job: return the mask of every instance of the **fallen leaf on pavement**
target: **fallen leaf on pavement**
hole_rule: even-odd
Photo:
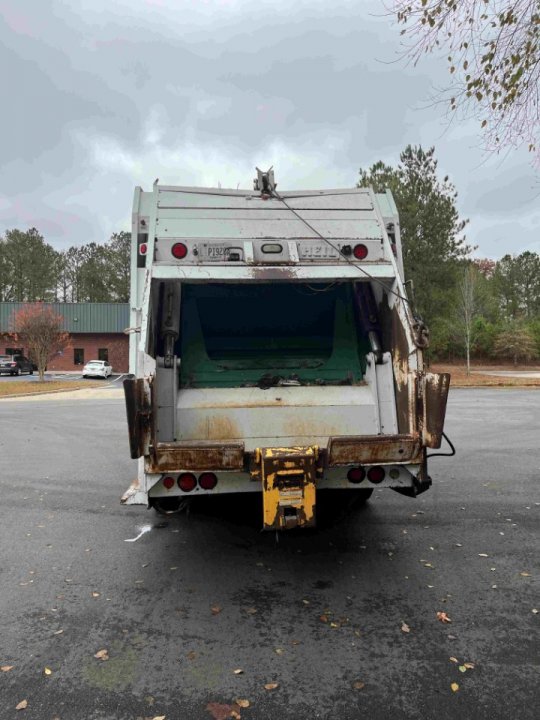
[[[211,607],[211,611],[213,615],[216,615],[220,613],[222,609],[219,605],[216,605]]]
[[[538,614],[539,612],[539,610],[535,608],[533,608],[532,611],[533,614]]]
[[[284,651],[283,650],[282,648],[275,648],[275,653],[279,655],[282,655]]]
[[[450,686],[453,692],[457,692],[459,690],[459,686],[457,682],[456,684],[455,682],[450,685],[452,686]]]
[[[237,714],[238,705],[234,704],[208,703],[206,709],[212,716],[214,720],[228,720],[232,717],[234,717],[233,713],[236,713],[236,716],[239,717],[238,712]]]
[[[526,572],[521,572],[520,575],[524,577],[530,577],[530,573]]]
[[[353,688],[357,690],[361,690],[365,687],[365,683],[361,681],[355,681],[353,684]]]
[[[64,631],[65,630],[61,629],[56,631],[52,634],[55,635],[59,635],[63,633]]]
[[[273,690],[279,687],[279,684],[274,682],[275,683],[268,683],[264,685],[264,688],[267,690]]]
[[[196,656],[196,653],[192,650],[188,652],[186,656],[188,660],[192,661],[195,660]]]
[[[446,612],[437,611],[436,615],[438,620],[443,623],[448,624],[446,623],[451,623],[452,621],[449,617]]]
[[[253,615],[257,613],[258,612],[256,608],[254,607],[250,607],[246,609],[246,613],[250,615]]]
[[[8,672],[15,666],[5,665],[3,666],[1,666],[0,669],[1,672]]]
[[[474,669],[475,666],[474,663],[468,662],[466,662],[462,665],[467,669]]]
[[[96,653],[94,655],[95,658],[104,661],[109,659],[108,651],[107,649],[103,649],[101,650],[100,650]]]
[[[21,710],[26,709],[26,708],[28,705],[28,703],[26,699],[24,699],[17,704],[15,709],[17,710]]]
[[[464,665],[460,665],[458,668],[460,672],[464,673],[468,670],[467,669]]]
[[[248,708],[250,705],[250,701],[246,699],[238,699],[234,701],[239,707],[244,708]]]
[[[44,674],[48,676],[50,676],[52,674],[52,670],[50,668],[46,667],[44,669]]]
[[[239,668],[237,669],[236,669],[232,672],[236,675],[243,674],[243,669]]]
[[[100,597],[100,593],[96,591],[94,591],[90,594],[95,598]]]
[[[402,632],[407,633],[411,632],[410,631],[410,627],[405,623],[403,623],[401,627]]]
[[[450,661],[454,663],[458,663],[458,662],[457,658],[456,658],[452,656],[449,659]]]
[[[165,714],[160,716],[156,716],[151,720],[165,720],[166,718]]]
[[[235,710],[232,710],[230,714],[230,718],[233,720],[241,720],[241,716],[240,713]]]
[[[484,553],[479,553],[478,556],[481,557],[485,557],[485,558],[489,557],[488,554]]]
[[[328,617],[324,614],[320,616],[319,619],[321,622],[326,623],[328,622]]]

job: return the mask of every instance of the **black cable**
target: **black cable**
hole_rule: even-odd
[[[446,434],[446,433],[442,432],[442,435],[445,439],[451,449],[451,453],[431,453],[426,455],[426,458],[430,458],[439,456],[444,457],[451,457],[456,455],[456,450],[453,444]]]
[[[282,196],[274,189],[272,194],[280,201],[302,222],[322,240],[337,252],[339,256],[344,258],[347,263],[359,270],[368,278],[373,282],[379,285],[387,292],[392,294],[410,306],[410,301],[404,296],[388,287],[384,282],[373,276],[361,266],[351,260],[342,254],[340,248],[332,243],[315,228],[293,208],[288,204]]]

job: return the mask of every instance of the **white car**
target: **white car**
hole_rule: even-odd
[[[107,378],[112,374],[112,366],[108,362],[104,361],[96,360],[92,360],[85,364],[82,373],[83,378],[89,377],[91,376]]]

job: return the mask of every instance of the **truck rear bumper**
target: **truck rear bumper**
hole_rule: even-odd
[[[234,472],[249,471],[257,454],[257,450],[246,453],[243,442],[209,442],[182,441],[171,443],[158,443],[151,455],[145,457],[144,465],[146,473],[151,474],[192,471],[225,471]],[[366,465],[395,463],[417,464],[423,461],[423,448],[419,437],[414,435],[360,435],[350,436],[329,437],[326,449],[319,448],[319,465],[321,469],[359,465]]]
[[[245,453],[243,443],[200,443],[183,441],[176,443],[158,443],[153,454],[140,461],[138,480],[133,483],[121,499],[124,504],[151,504],[154,499],[167,497],[226,494],[262,491],[260,464],[261,450]],[[429,486],[424,450],[418,437],[410,435],[336,437],[330,438],[324,450],[315,449],[317,457],[314,479],[316,490],[391,488],[414,496]],[[216,477],[216,486],[210,490],[203,489],[197,480],[201,474],[210,472]],[[180,478],[185,472],[195,476],[197,483],[188,493],[180,488]],[[284,451],[282,447],[269,448],[276,456]],[[348,472],[352,469],[361,469],[361,478]],[[377,473],[372,472],[373,468],[379,468]]]

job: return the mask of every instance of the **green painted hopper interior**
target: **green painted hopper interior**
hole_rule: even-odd
[[[247,284],[185,284],[182,288],[180,338],[176,351],[181,358],[180,387],[235,387],[265,383],[265,377],[298,380],[303,384],[355,384],[362,381],[365,370],[365,358],[370,349],[366,334],[360,327],[353,301],[353,285],[349,282],[330,284],[269,283]]]

